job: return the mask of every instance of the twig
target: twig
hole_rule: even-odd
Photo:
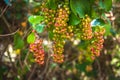
[[[21,59],[21,55],[19,55],[18,59],[21,69],[23,69],[23,67]]]
[[[40,75],[44,75],[45,74],[47,70],[49,65],[48,66],[50,57],[48,54],[48,58],[47,58],[45,67],[43,73]]]
[[[30,52],[28,51],[26,56],[23,62],[24,62],[23,66],[27,66],[27,67],[30,71],[30,68],[28,66],[27,59],[29,55]]]
[[[78,58],[78,56],[76,56],[72,61],[71,59],[71,58],[68,60],[65,61],[64,63],[67,65],[71,64],[72,62],[77,60]],[[70,62],[69,60],[70,60],[71,60]]]
[[[4,9],[0,15],[0,18],[2,16],[7,9],[8,8],[8,4]]]
[[[30,52],[28,51],[25,58],[23,62],[26,64],[27,60],[28,57]]]
[[[49,70],[48,66],[49,68],[49,62],[51,55],[50,57],[50,53],[54,53],[53,52],[50,48],[48,51],[48,57],[46,61],[46,64],[44,70],[41,75],[42,76],[46,73],[47,73],[44,78],[46,78],[48,76],[48,72],[46,71],[50,71]]]
[[[29,27],[27,31],[24,32],[25,35],[21,38],[24,40],[27,35],[31,32],[30,29],[31,31],[31,27]]]
[[[7,20],[6,19],[4,15],[1,17],[7,26],[7,27],[10,33],[11,31],[12,33],[12,31],[10,27],[11,27]]]
[[[101,69],[99,61],[96,59],[96,64],[97,62],[99,72],[98,77],[99,75],[100,80],[104,80],[103,79],[101,76]]]
[[[34,65],[34,67],[29,77],[28,76],[28,80],[32,80],[31,79],[34,73],[37,66],[38,65]]]
[[[7,34],[0,35],[0,37],[4,37],[8,36],[13,35],[19,31],[19,30],[18,28],[15,32]]]

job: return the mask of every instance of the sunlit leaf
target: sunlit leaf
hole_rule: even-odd
[[[34,43],[35,39],[35,35],[36,34],[32,33],[28,35],[27,40],[28,43]]]
[[[44,26],[46,25],[42,24],[38,24],[35,26],[35,30],[39,33],[42,33],[44,29]]]
[[[31,24],[37,24],[44,20],[44,17],[42,16],[33,15],[29,17],[28,20]]]
[[[116,64],[118,61],[119,63],[119,59],[117,58],[113,58],[111,62],[112,65]]]
[[[91,23],[91,25],[92,27],[105,25],[105,24],[104,20],[100,19],[94,19]]]

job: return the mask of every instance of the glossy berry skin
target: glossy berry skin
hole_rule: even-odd
[[[50,29],[51,27],[51,25],[52,27],[55,21],[55,16],[56,10],[50,9],[47,7],[45,3],[42,3],[41,8],[41,10],[43,14],[42,14],[45,18],[44,23],[45,23],[47,28]]]
[[[70,38],[74,35],[73,34],[72,26],[69,26],[68,24],[70,11],[69,10],[68,3],[70,2],[67,0],[65,0],[64,4],[62,5],[64,6],[58,7],[58,8],[56,12],[55,19],[54,27],[53,31],[54,35],[53,42],[54,40],[53,49],[54,53],[53,57],[53,61],[58,63],[62,63],[64,61],[64,57],[62,53],[63,53],[64,49],[65,40],[70,39],[72,39]]]
[[[44,50],[42,46],[42,41],[43,43],[42,39],[39,39],[37,40],[33,43],[30,44],[30,51],[34,53],[35,61],[36,62],[41,65],[44,64],[44,60],[45,54]]]
[[[80,23],[76,26],[73,27],[73,29],[74,37],[78,39],[85,40],[91,40],[93,36],[91,25],[90,22],[91,24],[91,20],[89,16],[87,14],[85,17],[80,19]]]
[[[103,46],[104,40],[103,36],[105,32],[105,29],[103,27],[97,26],[97,28],[95,30],[93,39],[94,39],[93,43],[92,43],[91,47],[90,51],[91,49],[92,57],[98,56],[96,57],[100,56],[100,51],[102,50]]]
[[[54,62],[61,63],[65,62],[64,61],[64,55],[62,54],[53,54],[53,58]]]
[[[81,34],[82,32],[81,37],[81,39],[84,40],[90,40],[91,39],[93,35],[92,34],[92,30],[90,22],[92,21],[90,19],[86,14],[85,19],[84,17],[81,21],[81,24],[79,25],[81,29]]]
[[[46,25],[46,30],[51,31],[52,31],[53,35],[54,34],[52,39],[53,41],[53,46],[54,56],[51,57],[53,57],[53,61],[59,63],[63,62],[63,59],[64,57],[62,53],[63,53],[64,49],[65,40],[70,39],[71,39],[72,36],[73,38],[73,26],[69,26],[68,24],[70,11],[69,8],[69,0],[63,0],[65,1],[61,1],[61,3],[59,3],[57,9],[53,10],[55,9],[51,9],[47,7],[47,3],[45,3],[43,2],[41,6],[41,10],[43,14],[42,14],[45,18],[44,22]]]

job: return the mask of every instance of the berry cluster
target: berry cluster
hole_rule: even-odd
[[[103,36],[105,32],[105,29],[102,27],[97,27],[95,30],[93,39],[95,40],[93,42],[91,48],[92,57],[94,58],[96,56],[100,56],[100,52],[103,47],[103,45],[104,41]]]
[[[57,10],[50,9],[46,7],[45,3],[43,3],[41,7],[41,12],[42,10],[44,17],[45,15],[45,24],[47,24],[47,28],[51,28],[49,27],[52,26],[54,24],[55,18],[54,19],[56,11]]]
[[[84,40],[90,40],[92,37],[92,32],[91,23],[90,25],[91,21],[90,18],[87,16],[81,20],[81,24],[79,25],[81,30],[82,30],[81,35],[81,39]]]
[[[66,8],[66,10],[63,8],[59,8],[57,11],[57,12],[55,20],[55,25],[54,23],[55,29],[54,27],[53,33],[57,35],[54,35],[54,37],[56,37],[64,39],[66,38],[66,35],[65,35],[67,32],[67,28],[68,24],[67,24],[69,13],[68,15],[69,11],[69,8]]]
[[[73,34],[67,32],[70,31],[70,25],[68,29],[68,24],[67,23],[69,19],[69,12],[70,14],[69,10],[67,2],[68,4],[67,0],[64,5],[58,8],[56,15],[54,27],[53,31],[54,35],[54,39],[53,37],[54,43],[53,48],[54,52],[53,59],[55,62],[62,63],[63,61],[64,56],[62,54],[64,50],[63,48],[65,43],[65,39],[70,38],[71,34],[72,36]]]
[[[66,37],[68,40],[72,40],[71,39],[74,35],[73,31],[74,27],[72,26],[68,26],[67,29]]]
[[[62,41],[55,41],[54,46],[53,44],[53,49],[54,53],[52,57],[53,57],[54,62],[61,63],[63,62],[63,58],[64,58],[63,54],[62,54],[64,50],[63,48],[65,43],[64,40],[60,40]]]
[[[54,54],[52,56],[54,62],[61,63],[64,61],[64,55],[62,54],[64,51],[64,45],[66,40],[73,40],[73,38],[78,38],[82,40],[86,40],[88,43],[85,44],[88,45],[87,49],[93,56],[91,57],[99,56],[100,54],[100,52],[103,46],[104,38],[103,40],[103,35],[105,31],[103,27],[98,27],[100,26],[95,27],[95,31],[93,33],[92,30],[91,25],[91,21],[90,17],[86,15],[84,18],[80,18],[80,23],[78,25],[74,26],[72,26],[68,24],[69,20],[70,9],[69,8],[69,0],[61,0],[63,1],[58,1],[58,5],[57,9],[53,9],[49,8],[48,9],[47,2],[43,2],[40,8],[41,12],[40,16],[41,15],[44,16],[45,20],[41,23],[44,23],[46,25],[45,30],[46,30],[54,35],[51,38],[51,39],[53,42],[52,49],[53,47]],[[34,43],[30,44],[30,51],[34,53],[36,63],[43,64],[44,62],[44,55],[45,57],[44,51],[42,47],[42,41],[40,38],[38,41],[37,39]],[[93,44],[90,44],[91,43]]]
[[[44,64],[44,59],[45,53],[43,48],[42,45],[43,40],[41,39],[36,40],[35,42],[30,44],[30,51],[34,53],[35,58],[35,62],[37,62],[39,64]]]
[[[62,54],[54,54],[53,57],[54,62],[61,63],[64,61],[64,59],[63,61],[64,55]]]

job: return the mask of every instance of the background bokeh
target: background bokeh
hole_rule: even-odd
[[[85,50],[81,50],[81,45],[78,40],[75,40],[73,44],[69,41],[67,41],[64,47],[65,51],[64,52],[65,56],[65,60],[63,64],[51,63],[50,61],[49,54],[45,62],[45,65],[39,65],[35,63],[34,64],[34,59],[33,54],[29,52],[29,45],[26,40],[27,36],[30,34],[31,30],[31,26],[28,21],[28,16],[32,14],[37,14],[39,5],[40,4],[42,0],[11,0],[11,2],[8,0],[0,0],[0,80],[120,80],[120,14],[120,1],[118,0],[113,0],[112,8],[110,14],[114,14],[110,16],[111,22],[111,26],[112,24],[110,31],[108,35],[105,35],[104,40],[105,38],[104,47],[102,51],[101,50],[101,55],[93,61],[88,60],[86,57],[87,55],[83,54]],[[46,46],[50,45],[48,41],[47,42],[47,37],[46,32],[42,34],[44,41],[43,41]]]

